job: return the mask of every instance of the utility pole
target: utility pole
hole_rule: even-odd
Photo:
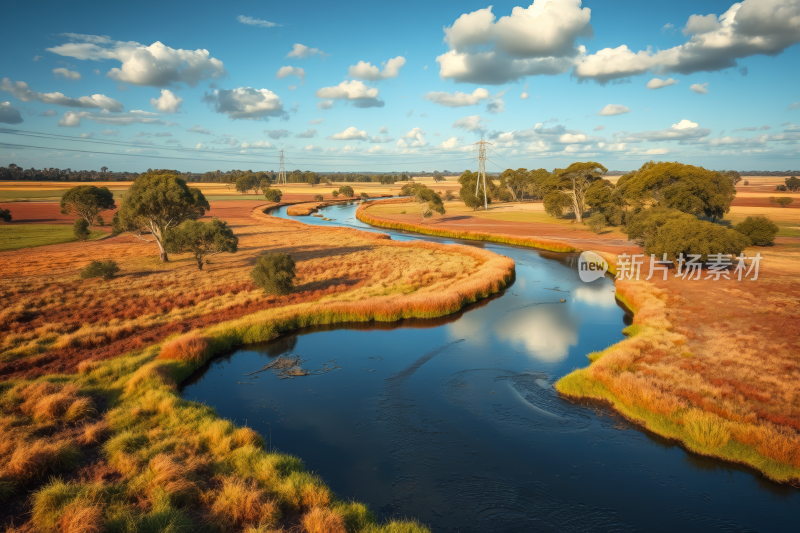
[[[486,141],[482,140],[472,145],[477,148],[479,153],[478,156],[479,168],[478,172],[479,176],[476,182],[476,196],[477,198],[481,177],[483,180],[485,209],[488,210],[488,201],[486,183],[485,163],[487,159],[486,154],[486,146],[493,144]]]
[[[279,173],[276,180],[277,184],[286,184],[286,175],[284,163],[284,150],[281,149],[279,153],[280,161]]]

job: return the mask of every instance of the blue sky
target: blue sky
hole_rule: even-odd
[[[483,137],[493,143],[488,169],[562,167],[576,160],[597,160],[611,169],[630,170],[649,160],[674,160],[719,169],[788,169],[798,167],[800,132],[800,46],[800,0],[631,2],[539,0],[534,2],[473,2],[333,3],[325,2],[287,3],[239,2],[221,3],[137,2],[135,6],[95,2],[9,5],[5,10],[6,27],[0,36],[4,52],[0,68],[0,123],[17,134],[0,133],[0,165],[141,171],[149,167],[195,171],[239,169],[277,169],[277,151],[284,148],[293,168],[323,171],[461,170],[476,167],[470,145]],[[19,135],[35,131],[45,136]]]

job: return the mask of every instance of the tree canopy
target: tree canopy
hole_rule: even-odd
[[[565,169],[560,169],[553,172],[553,178],[550,183],[555,186],[552,188],[558,191],[570,200],[570,205],[567,207],[574,212],[576,221],[583,222],[583,214],[586,209],[586,193],[593,183],[601,178],[608,171],[605,167],[599,163],[588,161],[590,162],[575,162]]]
[[[466,205],[474,210],[484,204],[484,198],[487,204],[492,202],[492,198],[496,196],[495,192],[497,187],[491,179],[486,179],[485,183],[487,190],[484,194],[484,180],[480,179],[480,175],[467,170],[459,178],[459,182],[461,186],[459,193],[460,198]]]
[[[772,221],[766,217],[762,216],[748,216],[744,221],[736,225],[734,229],[749,238],[753,244],[763,246],[771,244],[779,232],[779,227]]]
[[[166,234],[166,246],[168,251],[172,253],[192,253],[197,263],[198,269],[202,270],[204,265],[209,263],[208,258],[219,253],[234,253],[238,251],[238,239],[226,222],[215,217],[209,222],[193,220],[188,220],[176,228],[168,230]]]
[[[86,220],[89,226],[93,226],[96,218],[102,211],[116,208],[113,194],[107,187],[85,186],[76,186],[66,191],[61,199],[60,206],[61,213],[68,215],[74,213]]]
[[[751,244],[750,240],[743,234],[711,222],[700,220],[694,217],[679,217],[668,220],[645,240],[645,254],[654,254],[660,258],[666,253],[668,260],[676,261],[682,253],[685,257],[691,254],[697,254],[701,256],[700,261],[707,261],[710,255],[717,254],[727,254],[738,255]]]
[[[414,196],[416,201],[420,206],[422,218],[420,223],[424,223],[425,219],[431,217],[434,212],[444,215],[445,211],[441,197],[432,190],[423,185],[414,191]]]
[[[168,230],[175,227],[188,220],[196,220],[205,214],[210,208],[208,201],[199,189],[187,186],[186,181],[171,174],[142,174],[134,181],[123,201],[117,216],[117,228],[132,232],[141,238],[142,232],[149,231],[154,237],[159,249],[159,258],[165,262],[169,260],[164,244],[165,235]]]

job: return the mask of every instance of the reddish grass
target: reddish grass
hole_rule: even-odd
[[[238,478],[228,477],[223,480],[221,488],[211,506],[210,512],[215,521],[226,530],[239,529],[249,526],[256,526],[263,523],[267,525],[277,523],[281,516],[279,508],[274,501],[266,499],[263,493],[253,484],[248,484]]]
[[[70,505],[64,512],[59,521],[60,533],[100,533],[105,530],[104,526],[103,511],[102,507],[82,502]]]
[[[165,343],[162,347],[158,359],[170,359],[184,361],[196,362],[203,361],[208,354],[209,346],[209,339],[201,335],[194,333],[174,339]]]
[[[345,533],[346,529],[344,520],[342,516],[333,510],[319,507],[314,507],[302,517],[302,526],[307,533]]]

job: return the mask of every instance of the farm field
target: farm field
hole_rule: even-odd
[[[78,240],[70,226],[49,224],[19,224],[13,225],[9,224],[0,226],[0,251],[13,250],[55,244],[74,242]],[[89,241],[104,237],[107,233],[101,230],[97,230],[90,232]]]

